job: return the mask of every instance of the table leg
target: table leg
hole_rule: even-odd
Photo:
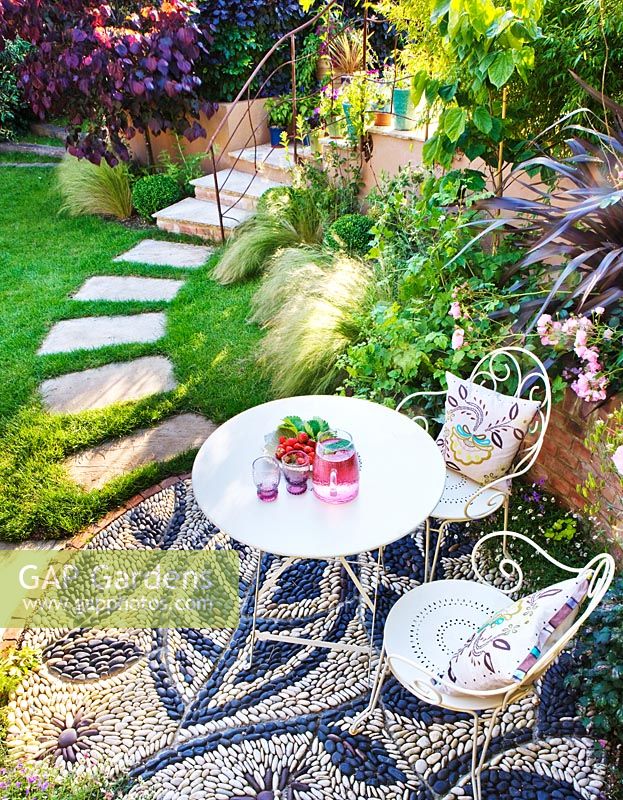
[[[254,647],[256,638],[260,638],[256,633],[257,612],[260,586],[261,563],[264,551],[258,550],[258,557],[254,595],[254,603],[252,619],[251,640],[251,648],[249,660],[249,667],[252,663]],[[266,592],[270,590],[276,583],[286,569],[295,561],[295,557],[287,557],[279,567],[263,584],[262,589]]]

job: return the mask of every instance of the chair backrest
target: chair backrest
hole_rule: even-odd
[[[514,478],[527,472],[535,462],[541,449],[551,413],[551,387],[546,368],[535,354],[521,347],[507,347],[497,349],[486,355],[476,364],[470,376],[470,381],[509,396],[539,401],[541,404],[528,430],[508,478]]]
[[[540,678],[576,634],[600,602],[610,586],[615,574],[615,561],[609,553],[602,553],[595,556],[585,567],[579,568],[570,567],[556,560],[527,536],[511,531],[500,531],[487,534],[480,539],[473,549],[471,558],[474,574],[481,583],[491,583],[480,574],[478,566],[478,556],[480,549],[486,542],[499,537],[503,544],[502,556],[497,566],[500,573],[507,581],[517,574],[517,582],[508,588],[495,587],[506,593],[518,591],[523,584],[523,571],[520,564],[508,553],[507,544],[509,539],[516,539],[524,542],[562,571],[576,575],[586,572],[590,573],[590,580],[587,597],[584,607],[570,628],[547,650],[539,657],[533,666],[522,679],[508,690],[509,697],[513,697],[526,690]],[[500,689],[481,692],[482,696],[499,693]]]

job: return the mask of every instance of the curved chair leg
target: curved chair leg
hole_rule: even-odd
[[[363,711],[354,719],[349,728],[349,733],[354,734],[358,733],[366,719],[372,714],[377,705],[388,668],[388,663],[383,649],[380,654],[369,703]]]
[[[443,521],[439,527],[438,532],[438,536],[431,568],[429,577],[429,581],[433,581],[443,541],[445,537],[449,522]]]
[[[480,718],[476,712],[471,712],[474,719],[472,742],[471,776],[473,796],[474,800],[482,800],[481,781],[481,773],[483,768],[497,718],[501,708],[499,707],[493,711],[491,718],[488,722],[483,722],[483,728],[486,729],[485,738],[479,757],[478,754],[478,741],[480,733]]]

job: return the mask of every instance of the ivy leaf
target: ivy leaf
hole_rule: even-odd
[[[467,113],[465,109],[456,107],[446,110],[443,115],[442,127],[449,140],[454,143],[456,142],[465,130]]]
[[[487,72],[489,79],[494,86],[499,89],[506,84],[512,75],[515,68],[515,65],[512,53],[509,51],[504,51],[497,54],[495,58],[489,67]]]
[[[473,116],[473,122],[476,128],[485,135],[489,134],[492,128],[492,119],[487,109],[482,106],[478,106],[475,110]]]

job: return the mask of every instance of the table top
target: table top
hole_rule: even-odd
[[[198,504],[209,519],[226,533],[242,543],[277,555],[307,558],[329,558],[366,552],[393,542],[415,529],[431,513],[442,494],[445,481],[445,465],[438,447],[422,427],[404,415],[373,402],[347,397],[315,395],[276,400],[247,410],[222,425],[204,443],[195,459],[192,475],[193,490]],[[307,419],[316,416],[326,419],[331,426],[348,431],[352,436],[361,460],[359,496],[353,501],[339,505],[324,503],[313,495],[310,482],[307,493],[299,496],[289,495],[282,475],[277,501],[268,504],[258,499],[252,477],[252,461],[263,453],[265,435],[275,430],[281,420],[291,414]]]

